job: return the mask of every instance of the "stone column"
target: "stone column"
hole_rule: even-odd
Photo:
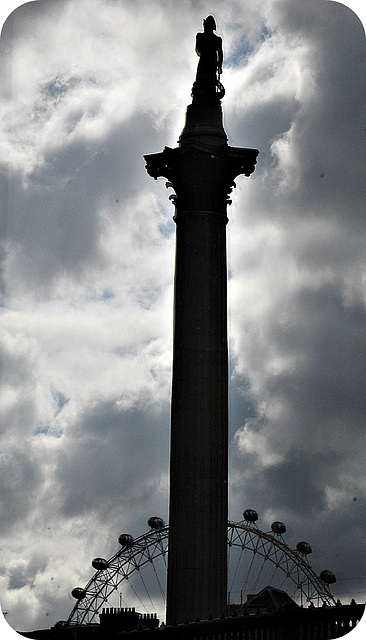
[[[162,153],[145,156],[147,172],[153,177],[165,176],[176,193],[170,196],[175,205],[176,239],[173,364],[171,415],[170,494],[167,606],[167,624],[217,617],[226,613],[227,599],[228,445],[228,381],[226,240],[227,208],[229,193],[235,185],[234,178],[241,173],[249,175],[253,172],[258,150],[230,148],[223,128],[221,106],[200,106],[192,104],[188,107],[185,126],[176,149],[165,148]]]

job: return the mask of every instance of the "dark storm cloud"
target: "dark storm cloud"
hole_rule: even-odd
[[[13,527],[21,522],[24,522],[33,511],[38,500],[38,493],[43,483],[43,474],[36,460],[29,456],[28,448],[22,443],[21,449],[19,446],[8,447],[6,451],[0,452],[0,471],[2,479],[0,486],[0,493],[1,513],[7,516],[1,518],[1,527],[3,535],[14,532]]]
[[[301,446],[297,437],[307,435],[303,446],[314,446],[333,433],[338,436],[338,428],[343,426],[345,430],[341,435],[344,449],[355,444],[355,438],[363,436],[365,410],[364,383],[366,368],[366,314],[363,306],[345,307],[338,288],[328,286],[316,291],[304,290],[291,300],[291,308],[278,310],[277,323],[274,317],[265,340],[284,360],[289,355],[294,361],[294,366],[281,371],[269,371],[263,381],[268,398],[272,397],[283,402],[288,411],[288,428],[293,421],[296,432],[296,446]],[[283,321],[279,316],[288,313],[292,316],[290,321]],[[334,440],[335,449],[341,444],[337,436]],[[332,446],[331,442],[326,442],[328,447]]]
[[[323,430],[327,424],[332,427],[336,421],[346,419],[349,423],[350,434],[362,433],[364,427],[365,405],[364,388],[363,383],[366,371],[366,315],[365,308],[359,304],[347,308],[337,287],[328,286],[316,291],[302,291],[298,299],[293,299],[293,306],[298,322],[288,330],[279,327],[277,338],[272,336],[280,346],[281,351],[289,350],[294,354],[298,349],[304,357],[303,365],[299,365],[293,377],[286,375],[284,379],[280,375],[274,379],[269,391],[276,393],[290,389],[293,401],[298,393],[299,402],[295,404],[294,413],[299,416],[310,416],[314,424],[321,422]],[[315,333],[314,324],[318,328]]]
[[[99,144],[78,141],[68,144],[63,148],[47,152],[43,164],[28,176],[26,185],[19,179],[9,186],[9,198],[14,217],[8,221],[8,242],[22,245],[22,250],[16,257],[12,269],[13,287],[18,281],[18,286],[37,290],[52,287],[55,278],[66,275],[78,277],[80,270],[101,260],[100,237],[103,231],[102,207],[112,202],[118,211],[145,186],[145,173],[143,155],[146,148],[158,148],[161,143],[158,135],[154,134],[151,118],[138,112],[128,122],[117,127]],[[119,223],[124,224],[123,215]]]
[[[11,589],[19,589],[30,583],[34,583],[35,580],[38,573],[42,572],[46,567],[47,563],[47,559],[43,556],[41,550],[29,558],[28,562],[20,562],[18,565],[13,567],[11,573],[9,587]]]
[[[323,479],[327,472],[332,472],[341,454],[308,453],[304,454],[299,453],[286,460],[266,469],[258,469],[256,458],[251,455],[244,455],[243,464],[257,479],[253,487],[243,486],[243,497],[246,501],[245,505],[250,504],[259,505],[258,509],[261,513],[260,505],[269,505],[276,505],[277,519],[284,518],[288,524],[288,518],[293,521],[293,515],[297,516],[300,508],[301,519],[310,519],[326,509],[326,497],[323,490]]]
[[[293,202],[297,208],[301,204],[302,213],[313,211],[315,206],[320,216],[329,214],[331,210],[353,224],[359,219],[362,225],[364,218],[363,206],[365,195],[364,181],[366,156],[364,107],[366,86],[365,43],[362,25],[354,14],[339,4],[326,3],[316,22],[302,22],[302,8],[307,5],[296,3],[294,10],[281,15],[284,21],[280,27],[291,29],[297,12],[296,30],[302,38],[306,37],[316,56],[316,64],[308,81],[313,81],[312,98],[309,105],[304,104],[294,122],[290,135],[292,148],[291,159],[300,175],[300,184]]]
[[[148,501],[154,501],[154,493],[159,482],[159,475],[167,474],[168,456],[168,444],[169,406],[162,406],[159,411],[146,411],[138,407],[126,410],[111,403],[102,403],[87,410],[80,418],[77,426],[69,436],[70,440],[65,447],[59,452],[55,480],[58,485],[62,502],[61,512],[68,517],[81,514],[85,511],[95,511],[107,516],[117,502],[122,508],[132,502],[137,506]],[[165,446],[155,447],[156,442],[165,442]]]
[[[247,67],[233,93],[235,138],[264,150],[265,156],[249,186],[241,181],[233,211],[231,266],[232,372],[237,390],[242,375],[242,398],[232,398],[232,405],[242,406],[241,425],[235,433],[239,451],[231,450],[231,507],[234,515],[247,507],[256,508],[262,516],[260,526],[266,529],[274,519],[283,519],[291,532],[317,543],[311,563],[323,562],[343,578],[333,591],[345,595],[346,575],[365,576],[364,562],[358,540],[364,536],[364,523],[356,504],[364,501],[365,411],[365,243],[366,157],[364,104],[365,100],[365,42],[362,28],[354,15],[339,4],[333,12],[333,3],[281,3],[272,4],[267,15],[271,33],[247,62]],[[243,107],[234,100],[238,87],[242,87]],[[287,106],[270,113],[267,103]],[[233,432],[241,417],[234,411]],[[292,84],[284,81],[283,69],[292,80]],[[267,114],[262,127],[258,121],[261,114]],[[348,584],[348,596],[357,586]],[[270,52],[272,64],[264,61]]]
[[[289,126],[271,147],[282,154],[280,164],[288,156],[281,168],[283,183],[279,190],[274,187],[273,179],[279,179],[278,165],[274,164],[265,178],[253,183],[249,205],[243,203],[246,221],[255,235],[262,225],[264,238],[266,221],[269,231],[261,254],[256,250],[254,268],[264,275],[270,265],[277,268],[277,276],[273,280],[277,297],[270,295],[258,276],[258,301],[263,297],[264,309],[269,312],[257,317],[259,342],[253,344],[253,358],[258,359],[258,347],[261,342],[265,348],[261,362],[264,369],[270,353],[293,361],[293,365],[268,375],[268,394],[278,397],[294,394],[294,399],[302,394],[310,407],[325,403],[331,422],[336,411],[356,411],[364,369],[364,300],[360,288],[364,257],[364,242],[359,233],[364,225],[365,182],[361,178],[365,170],[365,145],[358,145],[360,125],[359,115],[363,93],[352,91],[350,100],[342,86],[354,83],[362,88],[361,75],[365,67],[365,46],[356,20],[356,35],[349,47],[342,49],[346,62],[338,76],[344,81],[338,94],[332,56],[327,53],[339,46],[342,21],[337,10],[330,29],[327,20],[330,8],[320,14],[320,22],[307,21],[309,6],[292,5],[291,9],[283,3],[275,7],[280,10],[279,28],[296,30],[316,41],[316,47],[329,64],[314,67],[313,77],[318,77],[316,90],[309,101],[300,99]],[[350,30],[355,24],[355,20],[346,13],[346,36],[350,41]],[[320,155],[328,159],[327,172],[322,173],[318,161]],[[346,69],[351,57],[355,73],[350,79]],[[249,248],[248,261],[251,251],[243,228],[244,252]],[[340,129],[332,119],[334,111],[344,126]],[[359,220],[357,231],[350,228],[356,214]],[[349,136],[346,148],[345,126],[348,121]],[[309,63],[310,45],[306,56],[300,56]],[[354,152],[355,173],[351,159],[351,148]],[[274,206],[269,207],[270,189]],[[295,408],[302,414],[304,405]],[[339,390],[340,379],[344,384],[343,390]],[[350,141],[357,142],[353,149]],[[235,223],[241,222],[237,215]]]
[[[332,3],[294,2],[289,5],[285,2],[272,4],[266,16],[272,33],[250,58],[232,96],[233,122],[232,137],[246,145],[257,146],[265,156],[258,163],[268,167],[268,191],[265,197],[281,194],[288,189],[290,207],[281,202],[281,215],[286,218],[295,214],[324,216],[332,211],[350,224],[363,224],[363,205],[365,194],[365,168],[366,156],[364,108],[366,85],[364,33],[361,23],[353,13],[341,5]],[[240,97],[235,94],[238,86],[243,88]],[[240,112],[245,120],[245,125],[240,125]],[[261,207],[257,213],[267,213]]]

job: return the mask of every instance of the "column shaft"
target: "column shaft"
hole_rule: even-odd
[[[168,562],[167,623],[182,622],[193,615],[206,620],[211,613],[215,618],[226,611],[227,575],[227,512],[228,403],[227,308],[226,237],[226,216],[210,212],[180,212],[177,217],[174,319],[174,341],[171,425],[169,556]]]

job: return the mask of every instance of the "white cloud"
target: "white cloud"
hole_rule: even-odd
[[[235,520],[247,506],[259,509],[266,521],[282,518],[305,539],[315,535],[326,561],[340,568],[337,544],[349,552],[349,575],[362,560],[365,443],[364,439],[365,231],[364,217],[365,181],[364,95],[365,45],[358,21],[334,3],[304,2],[266,2],[265,7],[248,2],[178,3],[75,0],[28,6],[15,16],[11,87],[4,82],[0,110],[2,122],[1,158],[10,160],[3,324],[4,334],[2,472],[6,480],[0,495],[8,515],[3,525],[4,553],[1,580],[3,604],[9,611],[9,622],[20,629],[49,626],[71,611],[70,588],[87,580],[91,557],[114,553],[121,528],[141,534],[152,511],[167,518],[167,476],[174,256],[173,210],[163,181],[153,182],[146,174],[142,155],[176,145],[195,72],[194,36],[206,14],[214,13],[224,42],[227,65],[222,79],[228,91],[222,105],[231,145],[259,147],[261,154],[253,179],[239,178],[229,213],[230,318],[232,377],[231,416],[231,511]]]
[[[243,428],[236,433],[236,437],[240,451],[244,454],[254,454],[258,459],[260,464],[264,467],[272,466],[280,463],[283,459],[282,455],[271,450],[268,439],[268,434],[258,433],[250,430],[250,420]]]

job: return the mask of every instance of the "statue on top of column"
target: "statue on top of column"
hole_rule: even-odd
[[[210,105],[218,105],[225,92],[224,88],[220,81],[220,76],[222,72],[223,53],[222,46],[222,39],[213,32],[216,30],[216,23],[213,16],[209,15],[203,22],[204,32],[197,33],[196,38],[196,51],[200,59],[198,63],[196,78],[192,90],[193,104]]]

